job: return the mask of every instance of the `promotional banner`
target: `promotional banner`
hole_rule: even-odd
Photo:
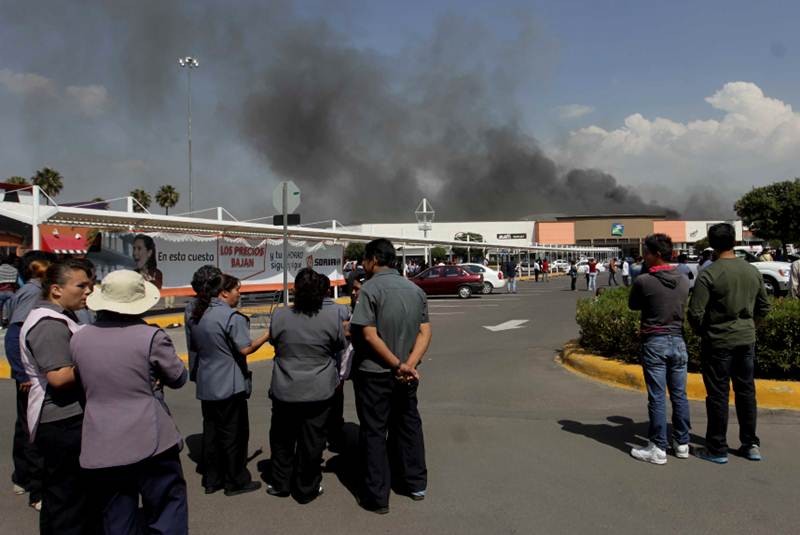
[[[106,234],[103,238],[103,252],[90,255],[97,268],[100,279],[105,273],[121,268],[137,270],[162,289],[189,288],[192,276],[197,269],[206,264],[214,265],[223,272],[239,278],[245,289],[261,290],[276,289],[282,284],[283,268],[282,240],[252,241],[240,238],[197,236],[188,234],[161,233],[135,234],[131,233]],[[343,281],[342,265],[343,247],[332,243],[303,241],[290,241],[288,260],[289,282],[293,281],[295,273],[301,268],[308,267],[328,276],[334,283]]]

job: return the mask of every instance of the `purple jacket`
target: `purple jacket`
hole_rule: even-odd
[[[187,378],[187,371],[177,355],[171,340],[163,330],[140,323],[121,323],[104,321],[84,327],[71,341],[71,350],[86,396],[80,459],[81,466],[90,469],[129,465],[158,454],[178,444],[182,444],[182,439],[164,401],[160,384],[175,388],[183,386]]]

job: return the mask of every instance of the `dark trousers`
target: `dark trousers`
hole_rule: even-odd
[[[326,435],[328,443],[336,447],[341,446],[343,441],[344,413],[344,382],[336,388],[334,395],[331,399],[331,405],[329,415]]]
[[[729,390],[732,381],[734,390],[736,411],[740,429],[740,439],[742,446],[759,445],[760,441],[756,434],[757,409],[754,376],[754,368],[755,354],[754,345],[739,346],[732,349],[713,348],[704,343],[702,357],[702,374],[707,393],[706,404],[708,421],[706,436],[706,445],[710,453],[717,455],[726,455],[728,446],[726,437],[728,424]]]
[[[355,375],[356,406],[360,424],[360,445],[362,450],[364,477],[361,498],[366,506],[383,507],[388,505],[390,489],[393,485],[408,493],[427,490],[427,473],[421,417],[418,412],[417,383],[405,384],[398,382],[391,373],[368,373],[359,371]]]
[[[241,393],[224,400],[200,401],[203,418],[202,461],[203,472],[202,483],[205,488],[224,488],[228,490],[238,489],[252,481],[251,475],[247,468],[247,451],[249,439],[249,420],[246,394]]]
[[[36,444],[43,458],[42,505],[40,516],[40,534],[45,535],[81,535],[93,533],[96,521],[88,507],[86,473],[79,465],[83,416],[79,415],[60,421],[40,424],[37,429]]]
[[[284,402],[273,398],[271,424],[269,435],[271,454],[271,484],[276,491],[290,493],[301,503],[310,501],[317,496],[322,477],[321,470],[322,453],[325,448],[326,433],[329,423],[331,400],[308,402]]]
[[[12,482],[26,489],[29,493],[29,503],[39,502],[42,498],[41,490],[42,480],[43,460],[35,444],[30,442],[27,420],[28,392],[20,391],[20,383],[16,382],[16,403],[17,411],[12,453],[14,466],[14,471],[12,475]]]
[[[616,275],[617,275],[616,272],[610,271],[609,276],[609,286],[619,286]]]
[[[539,280],[540,271],[536,270],[534,272],[535,282],[538,282]]]
[[[143,532],[155,534],[179,535],[188,533],[188,518],[187,491],[179,456],[179,448],[176,446],[164,452],[131,465],[91,470],[87,471],[99,511],[102,511],[102,520],[103,532],[107,535],[125,535]],[[138,509],[140,497],[143,507],[143,520],[147,526],[143,530],[138,521]]]
[[[576,290],[577,276],[572,277],[571,275],[571,290],[574,291]]]

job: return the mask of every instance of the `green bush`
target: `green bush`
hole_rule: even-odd
[[[639,327],[640,313],[628,308],[629,288],[617,288],[604,291],[599,297],[579,300],[577,306],[576,320],[580,328],[580,343],[582,347],[598,354],[632,363],[639,363]],[[800,300],[776,299],[772,301],[772,308],[766,319],[758,326],[756,350],[757,360],[757,377],[800,379]],[[700,338],[692,332],[687,322],[684,330],[688,353],[690,371],[700,371]]]

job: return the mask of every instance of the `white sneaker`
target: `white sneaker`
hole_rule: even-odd
[[[677,442],[673,442],[673,447],[674,453],[677,458],[684,459],[688,459],[690,453],[689,444],[678,444]]]
[[[26,493],[27,491],[25,488],[19,485],[15,484],[13,484],[13,491],[15,495],[22,495]]]
[[[667,463],[666,451],[659,448],[654,443],[649,443],[645,448],[633,448],[631,451],[631,456],[638,460],[648,462],[653,464],[662,465]]]
[[[30,507],[34,508],[37,512],[41,512],[42,508],[42,504],[41,499],[40,501],[34,502],[30,504]]]

